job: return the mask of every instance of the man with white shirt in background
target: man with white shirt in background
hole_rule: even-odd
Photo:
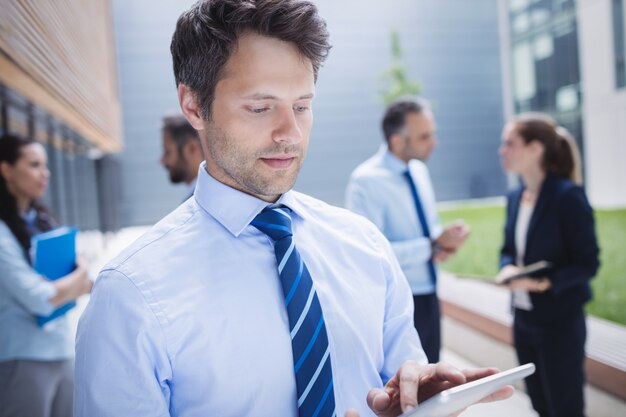
[[[414,324],[418,332],[422,346],[430,363],[438,362],[441,345],[440,310],[437,294],[437,270],[434,264],[444,260],[457,251],[469,233],[468,226],[459,221],[442,228],[437,212],[435,196],[426,162],[436,145],[436,126],[433,114],[427,101],[418,97],[403,97],[388,106],[382,122],[382,128],[385,140],[376,154],[357,167],[352,174],[346,190],[346,207],[372,221],[389,240],[412,290],[414,303]]]
[[[204,159],[198,133],[189,123],[183,114],[166,115],[162,120],[162,155],[160,159],[160,164],[168,171],[170,180],[173,184],[186,183],[187,189],[184,200],[188,199],[193,194],[197,179],[199,165]]]

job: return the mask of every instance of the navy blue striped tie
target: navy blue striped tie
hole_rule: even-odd
[[[299,417],[332,417],[335,412],[335,403],[329,345],[323,314],[310,274],[295,246],[292,232],[291,209],[282,206],[266,207],[250,224],[273,239],[277,263],[288,315],[292,344],[293,361],[297,388]]]
[[[431,238],[430,230],[420,198],[417,189],[416,185],[412,178],[410,173],[407,169],[404,173],[405,178],[408,180],[411,190],[412,195],[415,203],[419,221],[422,228],[423,233],[426,238]],[[430,277],[432,283],[436,285],[437,277],[436,271],[432,257],[427,262]]]

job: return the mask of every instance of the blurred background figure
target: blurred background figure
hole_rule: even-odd
[[[55,281],[49,281],[40,275],[32,268],[29,253],[31,236],[55,228],[58,224],[46,207],[37,202],[47,190],[50,173],[48,169],[46,151],[41,144],[31,139],[15,135],[6,135],[0,138],[0,416],[29,417],[67,417],[72,415],[74,340],[65,315],[55,319],[42,328],[36,324],[36,315],[47,316],[56,308],[90,291],[92,284],[82,263],[71,273]]]
[[[162,136],[162,143],[163,151],[160,162],[169,174],[170,181],[175,184],[183,183],[187,184],[187,191],[184,201],[193,194],[198,173],[198,168],[200,164],[204,159],[197,131],[192,127],[182,114],[176,114],[163,117]]]
[[[389,240],[412,289],[414,301],[414,323],[429,362],[438,362],[441,345],[440,308],[436,292],[437,272],[434,263],[444,260],[457,251],[469,233],[469,228],[460,221],[441,228],[429,171],[425,163],[437,145],[435,120],[427,102],[423,99],[406,97],[399,99],[388,106],[381,124],[385,140],[375,155],[357,167],[351,176],[346,193],[346,208],[366,217],[374,223]]]
[[[521,266],[541,261],[549,261],[552,265],[548,272],[536,277],[527,277],[511,281],[507,286],[513,293],[512,301],[514,309],[514,344],[520,363],[535,362],[538,371],[526,380],[527,389],[534,409],[543,417],[579,417],[584,415],[584,366],[586,331],[584,304],[592,298],[589,282],[596,273],[599,263],[593,212],[582,189],[578,151],[572,137],[545,114],[527,113],[518,116],[504,128],[500,154],[505,171],[521,175],[522,184],[508,196],[504,243],[501,253],[499,281],[518,272]]]

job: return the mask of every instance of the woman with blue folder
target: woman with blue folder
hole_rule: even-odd
[[[518,116],[505,127],[500,152],[503,166],[507,171],[521,176],[522,184],[508,195],[505,237],[500,260],[501,270],[496,281],[503,283],[510,277],[519,273],[521,267],[542,261],[551,266],[546,270],[505,283],[511,291],[514,314],[514,343],[520,363],[535,362],[537,372],[526,380],[527,390],[534,408],[541,417],[584,417],[583,385],[586,330],[584,304],[592,298],[589,282],[596,273],[599,263],[593,213],[581,184],[580,159],[573,138],[545,114],[527,113]]]
[[[15,135],[4,135],[0,140],[0,416],[49,417],[67,417],[72,415],[73,391],[73,366],[74,344],[67,318],[63,316],[56,318],[43,327],[37,325],[36,316],[48,316],[58,307],[90,291],[92,285],[85,268],[80,262],[74,271],[54,281],[49,281],[34,270],[29,256],[31,236],[55,228],[57,223],[46,208],[36,201],[46,192],[50,173],[47,166],[46,151],[42,145],[31,139]]]

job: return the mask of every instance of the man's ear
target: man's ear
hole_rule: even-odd
[[[201,107],[195,93],[186,85],[182,83],[178,85],[178,96],[181,109],[185,117],[192,126],[195,129],[199,131],[204,129],[203,119],[201,115]]]
[[[8,162],[4,161],[3,161],[1,162],[0,163],[0,175],[6,180],[4,181],[9,180],[10,177],[12,172],[11,167],[11,166]]]
[[[403,138],[401,134],[397,133],[394,133],[389,136],[388,141],[388,147],[391,152],[394,153],[398,152],[402,147],[401,140],[402,142]]]

